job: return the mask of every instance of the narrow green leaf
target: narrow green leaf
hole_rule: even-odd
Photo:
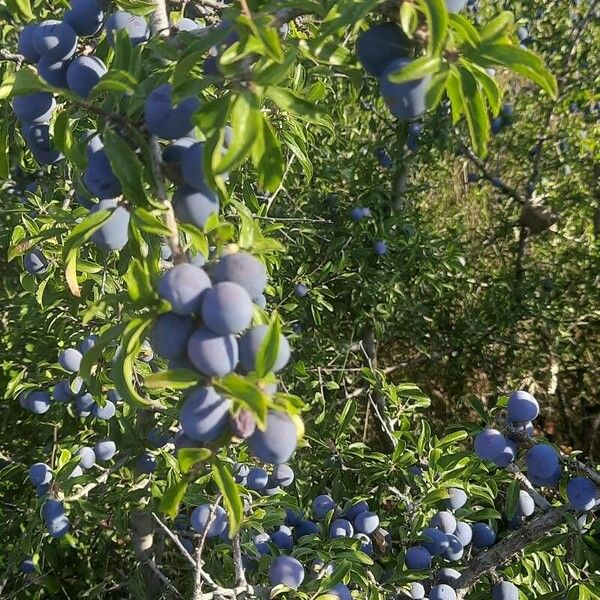
[[[243,516],[243,506],[242,501],[233,477],[228,465],[217,458],[213,461],[212,470],[213,477],[217,485],[223,496],[223,501],[228,514],[229,522],[229,535],[231,536],[238,532]]]
[[[520,493],[520,487],[518,483],[513,481],[509,485],[506,492],[505,505],[505,509],[506,515],[509,520],[513,518],[516,514],[519,501]]]
[[[447,81],[446,88],[449,100],[450,100],[452,115],[452,122],[454,126],[459,121],[464,110],[464,106],[462,96],[460,92],[460,85],[458,73],[455,67],[452,67]]]
[[[418,26],[418,18],[419,16],[414,4],[409,2],[402,2],[400,9],[400,24],[405,33],[406,33],[411,39]]]
[[[556,80],[552,74],[548,71],[540,57],[531,51],[519,46],[504,44],[487,44],[478,48],[476,52],[471,53],[470,58],[484,67],[503,66],[523,75],[539,85],[543,89],[553,98],[557,98],[558,88]]]
[[[122,335],[125,328],[125,323],[117,323],[106,330],[100,335],[94,346],[85,352],[82,359],[78,375],[85,381],[89,378],[92,368],[98,363],[102,356],[103,351]]]
[[[212,456],[212,451],[207,448],[180,448],[177,453],[177,458],[181,472],[185,474],[189,473],[193,466],[197,463],[206,461]]]
[[[276,313],[273,313],[269,324],[267,328],[267,332],[260,345],[256,357],[256,366],[255,370],[258,377],[261,378],[267,375],[272,369],[276,362],[279,350],[281,335],[279,320]]]
[[[108,72],[103,75],[99,82],[95,85],[90,94],[89,100],[92,100],[101,94],[109,92],[117,92],[127,94],[133,94],[136,90],[138,82],[132,74],[125,70],[121,69],[111,68]]]
[[[445,67],[439,72],[432,76],[430,84],[426,94],[426,101],[428,110],[435,108],[440,102],[447,84],[450,71],[449,68]]]
[[[154,298],[155,294],[153,287],[151,284],[149,271],[143,263],[138,258],[132,259],[124,276],[124,281],[126,285],[129,296],[135,302],[143,299],[148,300]]]
[[[441,56],[440,55],[445,46],[449,19],[446,5],[444,0],[419,0],[419,3],[425,13],[427,24],[428,39],[427,41],[428,45],[427,54],[431,57]]]
[[[493,19],[482,28],[480,32],[481,40],[482,42],[487,43],[492,42],[501,37],[506,33],[507,29],[514,24],[514,16],[512,12],[508,11],[504,11]]]
[[[77,297],[81,296],[76,274],[76,268],[78,249],[82,244],[90,238],[93,234],[112,214],[113,210],[100,210],[96,212],[91,213],[82,221],[75,226],[65,241],[63,247],[63,258],[65,265],[65,272],[67,283],[72,294]]]
[[[388,79],[394,83],[403,83],[423,78],[428,75],[435,73],[440,69],[442,62],[440,58],[427,56],[422,56],[410,62],[400,70],[388,75]]]
[[[8,124],[9,120],[6,116],[6,112],[3,112],[0,118],[0,180],[4,180],[9,178],[10,171],[9,158],[9,145]]]
[[[303,119],[313,122],[320,122],[320,113],[315,105],[295,95],[291,90],[275,86],[269,86],[266,91],[267,95],[282,109]]]
[[[30,0],[15,0],[17,6],[19,10],[23,17],[30,21],[34,21],[35,17],[32,11]]]
[[[428,493],[422,498],[421,504],[423,507],[427,507],[433,505],[442,500],[447,499],[449,495],[448,491],[444,488],[439,488]]]
[[[253,383],[246,378],[238,374],[232,373],[221,379],[213,382],[214,388],[228,396],[242,403],[254,413],[259,424],[263,427],[266,425],[266,418],[268,409],[271,403],[269,397],[263,392]]]
[[[265,115],[261,114],[261,126],[258,138],[252,148],[251,156],[256,172],[260,189],[272,192],[276,190],[281,183],[285,167],[280,145],[270,124]]]
[[[460,14],[454,13],[449,13],[449,27],[455,31],[459,35],[463,42],[473,47],[475,47],[481,43],[481,38],[479,33],[475,27],[471,23],[468,19]]]
[[[464,440],[468,437],[468,433],[465,431],[458,431],[447,435],[441,439],[436,443],[435,447],[440,448],[444,446]]]
[[[461,61],[461,64],[470,70],[477,80],[485,94],[492,113],[495,117],[499,114],[501,106],[501,93],[500,88],[496,80],[488,74],[485,69],[474,63],[466,61]]]
[[[357,409],[357,405],[355,399],[349,399],[346,403],[342,412],[338,419],[340,424],[339,425],[336,434],[336,439],[345,431],[350,424],[356,413]]]
[[[490,133],[489,124],[489,120],[481,89],[477,81],[470,71],[460,66],[458,69],[460,85],[460,89],[471,140],[474,150],[478,156],[484,157],[487,152],[487,143]]]
[[[201,378],[197,372],[190,369],[177,369],[157,372],[152,374],[145,378],[144,383],[147,388],[152,389],[160,389],[165,388],[174,389],[186,389],[198,385],[201,380]]]
[[[109,129],[106,129],[103,135],[104,148],[108,157],[113,171],[121,183],[124,196],[131,202],[142,204],[146,204],[146,197],[142,183],[143,177],[143,166],[133,149],[118,135]]]
[[[159,510],[174,519],[179,514],[179,508],[185,494],[188,484],[187,480],[184,479],[169,486],[164,493],[160,501]]]
[[[139,229],[148,233],[154,234],[166,237],[170,236],[170,231],[166,226],[162,220],[151,212],[141,207],[135,207],[131,214],[132,217]]]
[[[270,58],[278,63],[282,63],[284,60],[284,54],[282,49],[278,29],[266,26],[268,27],[258,27],[258,32],[267,54]]]
[[[261,117],[257,98],[252,92],[243,92],[234,100],[231,111],[231,126],[233,130],[232,141],[224,155],[213,170],[215,174],[221,174],[229,171],[237,166],[246,158],[252,147],[260,130],[261,124]]]

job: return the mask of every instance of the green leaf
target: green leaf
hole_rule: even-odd
[[[177,453],[177,458],[182,473],[186,474],[190,472],[195,463],[207,461],[212,455],[212,451],[207,448],[180,448]]]
[[[508,11],[504,11],[493,19],[482,28],[480,32],[481,41],[484,43],[492,42],[501,37],[507,32],[508,28],[514,24],[514,16],[512,12]]]
[[[256,364],[255,370],[258,377],[261,378],[267,375],[272,369],[276,362],[279,351],[281,335],[279,320],[276,313],[273,313],[265,336],[261,342],[257,352],[255,364]]]
[[[146,265],[142,263],[139,259],[135,258],[130,262],[127,272],[125,272],[124,281],[126,285],[129,296],[134,302],[142,300],[149,300],[155,297],[155,293],[150,280],[150,275]]]
[[[501,106],[501,93],[500,88],[496,80],[487,73],[485,69],[474,63],[465,61],[460,63],[467,67],[475,77],[480,85],[485,95],[493,115],[496,116],[499,114]]]
[[[267,118],[261,112],[261,127],[256,141],[252,148],[251,158],[257,174],[260,189],[271,192],[275,191],[281,183],[284,172],[284,161],[279,142]]]
[[[394,83],[403,83],[423,78],[428,75],[435,73],[441,69],[442,61],[440,58],[427,56],[422,56],[410,62],[398,71],[395,72],[388,75],[389,80]]]
[[[8,125],[9,121],[4,111],[0,117],[0,180],[4,180],[9,178],[10,171],[9,156],[9,142]]]
[[[234,535],[240,527],[243,516],[243,504],[235,482],[228,465],[224,463],[217,458],[214,459],[212,467],[212,474],[217,485],[223,496],[223,501],[228,513],[229,523],[229,532],[230,536]]]
[[[439,489],[433,490],[425,495],[422,500],[421,503],[423,507],[427,507],[433,505],[442,500],[449,498],[449,494],[446,488],[440,488]]]
[[[511,482],[508,487],[506,492],[505,505],[505,509],[506,515],[509,520],[513,518],[516,515],[519,502],[520,492],[520,488],[518,482]]]
[[[465,431],[457,431],[447,435],[438,441],[435,446],[436,448],[440,448],[444,446],[464,440],[468,437],[468,433]]]
[[[459,14],[451,13],[449,15],[449,26],[459,35],[463,42],[473,47],[475,47],[481,43],[481,38],[479,33],[467,18]]]
[[[284,60],[284,54],[281,45],[279,33],[278,29],[266,26],[268,27],[257,27],[258,32],[267,54],[270,58],[278,63],[282,63]]]
[[[160,501],[159,510],[174,519],[179,514],[179,508],[185,494],[188,484],[187,480],[184,479],[169,486],[164,493]]]
[[[342,412],[339,417],[339,425],[336,434],[336,439],[345,431],[352,421],[356,413],[357,409],[357,405],[355,399],[349,399],[346,403]]]
[[[219,391],[232,398],[241,402],[255,414],[257,422],[260,426],[265,427],[267,414],[268,409],[271,403],[270,398],[253,383],[246,378],[236,373],[232,373],[219,380],[213,382],[213,387]]]
[[[115,386],[125,401],[135,407],[145,407],[153,403],[151,401],[141,396],[137,391],[134,384],[134,370],[133,365],[139,354],[144,335],[149,326],[153,323],[154,319],[153,315],[146,314],[143,316],[134,317],[126,326],[120,341],[120,345],[113,360],[112,377]]]
[[[32,70],[28,67],[22,67],[16,74],[12,86],[10,95],[14,97],[33,93],[41,91],[50,91],[52,88],[39,78],[39,76]]]
[[[418,18],[419,16],[414,4],[410,2],[402,2],[400,9],[400,24],[405,33],[406,33],[411,39],[418,26]]]
[[[229,147],[224,155],[213,170],[215,174],[221,174],[229,171],[237,166],[246,158],[252,147],[260,130],[261,124],[261,116],[257,98],[252,92],[243,92],[234,100],[231,111],[231,126],[233,130],[232,141]]]
[[[435,108],[440,102],[442,98],[444,90],[445,90],[450,72],[449,68],[445,67],[439,72],[432,76],[431,81],[426,94],[426,101],[428,110]]]
[[[489,120],[481,89],[477,81],[470,71],[463,67],[459,66],[458,70],[460,86],[460,90],[462,98],[464,111],[467,121],[471,140],[474,150],[478,156],[484,157],[487,152],[487,141],[490,135]]]
[[[14,0],[22,16],[29,21],[34,21],[35,17],[32,11],[30,0]]]
[[[90,238],[93,234],[112,214],[112,210],[101,210],[91,213],[82,221],[75,226],[65,241],[63,247],[63,258],[65,265],[65,272],[67,283],[72,294],[78,298],[80,295],[80,289],[77,281],[76,268],[78,249],[82,244]]]
[[[291,90],[275,86],[269,86],[266,91],[267,96],[271,98],[280,108],[304,120],[315,123],[322,123],[320,112],[315,105],[295,95]]]
[[[122,69],[111,68],[108,72],[104,74],[100,80],[92,90],[88,100],[92,100],[102,94],[109,92],[117,92],[127,94],[133,94],[136,90],[138,83],[135,77],[126,70]]]
[[[183,369],[177,369],[165,371],[160,371],[152,374],[145,378],[144,383],[147,388],[152,389],[160,389],[164,388],[177,389],[186,389],[198,385],[201,379],[198,373],[190,369],[181,368]]]
[[[166,237],[170,236],[170,231],[161,219],[153,214],[153,213],[141,207],[135,207],[131,213],[133,219],[140,230],[150,233]]]
[[[531,51],[519,46],[504,44],[487,44],[481,46],[469,56],[474,61],[485,67],[503,66],[523,75],[539,85],[543,89],[554,99],[558,96],[558,88],[556,79],[546,68],[541,58]]]
[[[135,152],[120,136],[116,134],[110,129],[106,129],[103,135],[104,147],[114,173],[121,183],[123,190],[123,194],[128,201],[140,204],[146,204],[146,197],[142,182],[143,178],[143,167]]]
[[[125,328],[125,323],[118,323],[103,332],[95,343],[93,347],[86,351],[83,356],[78,374],[85,382],[88,379],[91,373],[92,368],[98,363],[102,356],[103,350],[109,346],[122,335]]]
[[[427,24],[428,39],[427,54],[431,57],[436,57],[440,55],[445,46],[449,19],[446,5],[444,0],[419,0],[419,3],[425,13]]]

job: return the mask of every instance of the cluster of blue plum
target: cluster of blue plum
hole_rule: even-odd
[[[461,572],[451,567],[443,566],[444,562],[459,562],[470,545],[480,550],[484,550],[494,545],[496,541],[496,532],[489,524],[481,522],[470,524],[457,518],[457,512],[467,504],[468,497],[464,490],[457,488],[448,488],[449,497],[445,500],[446,510],[438,511],[432,518],[429,526],[421,532],[419,544],[409,547],[405,554],[405,563],[408,569],[421,571],[430,570],[435,562],[436,566],[432,579],[413,583],[406,597],[416,600],[427,598],[431,600],[456,600],[456,593],[452,584],[460,578]],[[518,588],[509,582],[501,582],[494,587],[492,594],[493,600],[518,600]],[[517,514],[520,518],[532,515],[535,505],[528,493],[522,492],[517,507]]]
[[[506,435],[496,429],[488,427],[482,430],[475,438],[475,452],[479,458],[492,462],[503,469],[517,459],[520,441],[528,442],[530,447],[526,449],[524,460],[529,481],[535,486],[546,487],[558,486],[563,474],[560,454],[554,446],[546,443],[535,443],[531,445],[534,430],[532,421],[539,415],[539,403],[530,393],[518,389],[510,394],[507,406]],[[596,484],[587,477],[574,477],[567,483],[567,495],[570,505],[576,510],[588,511],[595,507],[598,501],[598,492]]]
[[[222,255],[216,264],[211,264],[206,270],[199,266],[185,262],[176,265],[164,273],[158,283],[158,295],[170,303],[171,311],[159,316],[150,333],[151,346],[157,354],[167,360],[171,368],[185,368],[195,370],[206,377],[223,377],[235,371],[245,374],[254,372],[259,351],[269,329],[266,324],[252,325],[256,305],[260,304],[267,281],[266,267],[257,259],[243,250]],[[186,397],[180,412],[181,431],[175,437],[175,449],[219,443],[232,435],[247,440],[252,455],[270,464],[281,464],[288,460],[297,445],[297,429],[293,419],[282,411],[273,409],[268,412],[265,430],[257,428],[252,414],[244,409],[233,412],[233,402],[209,385],[194,388]],[[289,361],[291,352],[287,339],[280,334],[277,354],[271,369],[275,374],[283,369]],[[263,392],[269,395],[276,393],[276,383],[259,383]]]
[[[350,217],[352,221],[357,222],[372,216],[372,212],[370,208],[366,207],[359,207],[357,206],[352,209],[350,213]],[[382,256],[386,254],[388,250],[386,242],[383,240],[376,240],[373,244],[373,251],[376,256]]]
[[[100,3],[95,0],[72,0],[70,9],[64,12],[63,20],[47,20],[40,23],[30,23],[21,30],[17,47],[27,62],[36,64],[39,76],[51,86],[69,90],[82,99],[87,99],[91,91],[107,71],[106,64],[99,58],[86,52],[89,46],[79,42],[81,38],[97,35],[105,23],[108,42],[114,48],[116,41],[116,32],[125,30],[134,45],[149,39],[149,28],[144,18],[120,10],[112,14],[104,21],[104,16]],[[22,124],[23,136],[36,160],[42,165],[51,165],[61,160],[64,156],[52,147],[48,122],[56,106],[54,96],[48,92],[37,92],[15,98],[13,104],[14,112]]]
[[[371,27],[360,34],[357,40],[356,50],[358,58],[363,67],[368,74],[379,79],[381,95],[392,115],[401,120],[413,120],[427,111],[426,94],[431,78],[430,76],[399,84],[393,83],[388,79],[389,75],[401,70],[413,61],[412,53],[413,47],[411,41],[404,32],[395,22],[385,22]],[[467,5],[467,0],[445,0],[448,11],[455,13],[459,12]]]

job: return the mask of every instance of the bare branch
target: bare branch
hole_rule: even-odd
[[[529,480],[514,463],[511,463],[504,469],[510,473],[513,477],[525,491],[527,491],[534,501],[537,506],[543,510],[547,510],[551,507],[550,503],[535,489]]]
[[[155,0],[156,9],[154,11],[151,16],[150,23],[152,33],[157,36],[168,36],[170,28],[167,9],[165,0]]]
[[[182,553],[187,560],[193,568],[197,567],[194,559],[184,546],[178,536],[172,532],[168,526],[153,512],[152,515],[157,523],[164,531],[167,535],[174,543]]]
[[[236,586],[247,586],[244,568],[242,561],[241,546],[239,532],[234,535],[232,542],[232,550],[234,563],[235,575],[235,580]]]
[[[106,482],[110,476],[112,474],[119,470],[130,459],[129,455],[124,455],[121,459],[99,476],[96,482],[89,483],[76,493],[64,499],[65,501],[70,502],[86,497],[93,489]]]
[[[13,53],[5,49],[0,48],[0,60],[7,61],[15,62],[18,68],[22,63],[27,62],[24,56],[20,54]]]
[[[161,571],[151,558],[145,559],[145,564],[147,565],[166,587],[179,597],[181,597],[181,593],[174,586],[171,582]]]

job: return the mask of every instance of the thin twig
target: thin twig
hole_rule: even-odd
[[[193,594],[193,600],[202,600],[203,596],[202,594],[203,570],[202,554],[207,537],[209,529],[213,523],[216,512],[216,509],[222,497],[220,494],[212,505],[211,505],[206,524],[202,533],[200,541],[197,547],[195,556],[196,570],[195,582]]]
[[[174,543],[182,553],[187,560],[194,569],[196,565],[195,560],[183,545],[181,541],[177,535],[173,533],[167,525],[153,512],[152,515],[157,523],[164,531],[167,535]]]
[[[232,540],[232,551],[234,564],[235,574],[235,583],[237,587],[243,586],[247,586],[244,567],[242,560],[241,545],[239,531],[234,536]]]
[[[81,490],[65,499],[65,501],[69,502],[77,500],[87,496],[91,490],[106,482],[111,475],[117,471],[130,459],[129,455],[124,456],[116,463],[99,476],[96,482],[92,482],[84,486]]]
[[[174,586],[171,582],[161,571],[151,558],[149,558],[144,561],[146,565],[150,567],[150,568],[165,585],[169,589],[178,596],[181,597],[181,593]]]

